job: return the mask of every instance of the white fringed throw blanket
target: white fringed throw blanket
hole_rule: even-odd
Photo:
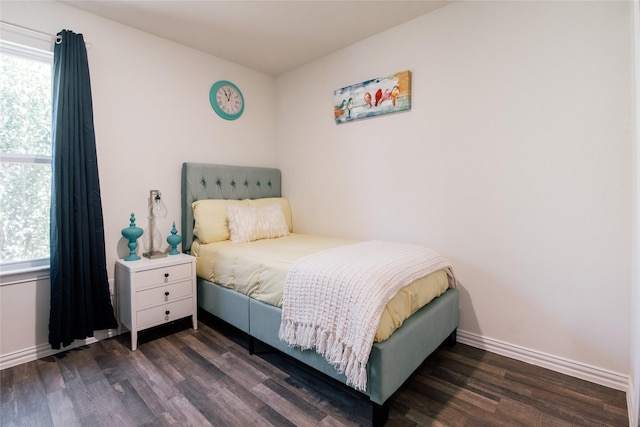
[[[286,278],[282,306],[282,318],[279,337],[290,345],[308,349],[314,349],[340,372],[346,375],[348,385],[365,392],[367,380],[366,366],[383,310],[389,301],[401,288],[422,277],[441,269],[448,272],[450,287],[455,287],[457,283],[449,262],[436,252],[428,248],[414,245],[381,241],[367,241],[323,251],[303,257],[295,262],[289,270]]]

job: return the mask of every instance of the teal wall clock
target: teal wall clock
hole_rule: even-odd
[[[236,120],[243,114],[244,108],[244,99],[241,91],[236,85],[228,81],[222,80],[213,84],[209,92],[210,103],[214,111],[222,118],[228,120]]]

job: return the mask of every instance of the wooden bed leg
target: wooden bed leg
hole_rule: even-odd
[[[446,338],[445,343],[449,348],[454,347],[457,342],[457,329],[456,329]]]
[[[386,402],[382,405],[372,402],[372,427],[381,427],[387,422],[389,413],[389,404],[390,403]]]

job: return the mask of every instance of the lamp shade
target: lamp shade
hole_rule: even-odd
[[[167,209],[161,198],[161,194],[159,190],[151,190],[150,195],[149,212],[150,218],[163,218],[167,216]]]

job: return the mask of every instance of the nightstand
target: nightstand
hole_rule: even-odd
[[[135,261],[116,260],[116,281],[120,323],[131,331],[131,349],[136,351],[138,331],[192,315],[193,328],[197,330],[197,302],[195,257],[184,254],[180,254],[154,259],[141,258]]]

